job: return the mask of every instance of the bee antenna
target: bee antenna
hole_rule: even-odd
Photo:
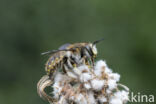
[[[93,42],[93,46],[94,45],[104,40],[104,38],[97,40]]]

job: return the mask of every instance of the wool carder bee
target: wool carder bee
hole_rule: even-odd
[[[45,54],[52,54],[48,60],[45,66],[45,69],[47,73],[50,77],[53,77],[53,73],[59,68],[63,69],[63,70],[65,73],[68,67],[68,69],[72,69],[72,68],[82,64],[89,64],[89,60],[90,60],[92,65],[94,65],[94,59],[97,55],[97,51],[96,44],[104,39],[100,39],[100,40],[95,41],[92,43],[78,43],[70,44],[68,43],[61,46],[58,50],[54,50],[42,53],[42,55]]]
[[[96,44],[103,40],[104,39],[100,39],[100,40],[95,41],[92,43],[87,42],[83,43],[78,43],[70,44],[68,43],[61,46],[58,50],[54,50],[42,53],[42,55],[46,54],[50,54],[51,55],[47,62],[46,61],[45,69],[47,73],[48,74],[43,77],[42,77],[38,83],[37,87],[38,91],[38,93],[40,96],[41,97],[47,99],[48,101],[53,99],[53,98],[46,94],[44,90],[46,87],[51,85],[54,83],[52,83],[55,76],[55,73],[59,70],[57,69],[62,69],[64,73],[65,72],[70,69],[72,69],[80,65],[87,64],[91,64],[93,66],[94,64],[94,58],[96,57],[97,53],[97,51]],[[91,60],[91,63],[90,62]]]

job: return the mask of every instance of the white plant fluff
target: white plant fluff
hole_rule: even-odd
[[[108,67],[105,61],[101,60],[96,62],[94,67],[91,67],[87,65],[83,65],[74,68],[65,74],[64,72],[64,74],[60,72],[57,73],[54,79],[54,84],[52,85],[53,91],[52,90],[53,97],[57,100],[54,102],[49,102],[52,104],[125,104],[127,103],[129,99],[128,100],[129,89],[125,86],[121,84],[118,83],[120,79],[120,75],[117,73],[113,73],[111,69],[109,68]]]

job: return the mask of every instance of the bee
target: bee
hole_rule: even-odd
[[[68,43],[61,46],[58,50],[54,50],[42,53],[42,55],[46,54],[50,54],[51,55],[47,62],[46,62],[45,66],[45,70],[47,73],[48,74],[44,76],[46,77],[41,78],[39,82],[38,83],[37,88],[38,93],[40,96],[41,97],[47,99],[48,101],[53,98],[51,97],[45,93],[44,89],[50,85],[52,85],[53,79],[54,81],[55,73],[59,70],[57,69],[62,69],[65,74],[68,71],[66,70],[72,69],[77,66],[85,64],[89,65],[94,66],[94,60],[97,55],[97,51],[96,44],[103,40],[104,39],[100,39],[100,40],[95,41],[92,43],[86,42],[82,43],[78,43],[70,44]]]
[[[100,39],[100,40],[95,41],[92,43],[87,42],[81,43],[76,43],[72,44],[68,43],[61,46],[58,50],[54,50],[42,53],[42,55],[47,54],[51,54],[51,55],[47,62],[46,61],[45,70],[50,77],[52,77],[54,73],[55,73],[58,68],[64,69],[63,70],[63,72],[66,72],[67,69],[73,69],[71,68],[84,64],[88,64],[86,65],[92,64],[90,65],[94,66],[94,59],[95,59],[97,55],[97,51],[96,44],[103,40],[104,39]],[[90,60],[91,62],[91,63],[89,62]]]

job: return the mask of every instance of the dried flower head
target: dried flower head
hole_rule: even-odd
[[[53,92],[53,97],[55,100],[55,102],[48,101],[51,103],[58,104],[73,104],[71,103],[78,104],[126,104],[128,100],[129,89],[125,86],[121,84],[118,83],[120,79],[120,75],[117,73],[113,73],[112,71],[103,60],[101,60],[97,62],[94,67],[91,67],[87,65],[82,65],[73,69],[65,74],[64,74],[60,72],[57,73],[54,79],[54,84],[52,85],[53,89],[52,94]],[[120,90],[119,87],[121,88],[122,87],[124,89]]]

